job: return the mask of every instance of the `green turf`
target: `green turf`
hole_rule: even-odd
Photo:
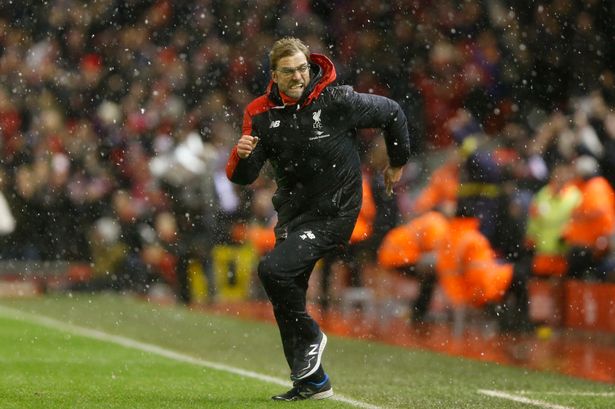
[[[21,322],[0,319],[0,324],[3,330],[2,343],[3,358],[0,360],[3,374],[0,383],[1,408],[160,408],[243,407],[245,401],[258,400],[260,386],[256,382],[238,383],[236,377],[223,372],[208,370],[193,365],[181,364],[157,356],[119,347],[115,345],[74,336]],[[232,388],[237,388],[238,392],[234,394]]]
[[[258,408],[290,405],[269,401],[269,396],[286,389],[280,385],[176,360],[150,353],[44,326],[30,319],[0,312],[0,408]],[[578,392],[613,393],[613,386],[549,373],[531,371],[373,343],[330,336],[324,362],[333,382],[336,393],[356,401],[387,408],[526,408],[532,406],[479,394],[479,388],[509,392],[526,391],[524,397],[573,408],[613,408],[613,396],[582,396]],[[181,307],[161,307],[126,297],[101,295],[73,297],[60,296],[26,299],[2,299],[0,304],[7,307],[151,344],[189,356],[286,380],[288,375],[276,327],[267,324],[204,314]],[[293,407],[351,408],[349,403],[329,400],[292,403]]]

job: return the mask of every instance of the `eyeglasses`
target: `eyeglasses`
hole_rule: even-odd
[[[287,76],[292,76],[295,72],[299,72],[301,74],[307,72],[309,68],[309,64],[305,63],[297,67],[284,67],[277,69],[282,75]]]

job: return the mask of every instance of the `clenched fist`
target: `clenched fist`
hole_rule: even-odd
[[[242,135],[237,144],[237,153],[240,158],[244,159],[248,157],[252,153],[256,146],[260,138],[254,136],[248,135]]]

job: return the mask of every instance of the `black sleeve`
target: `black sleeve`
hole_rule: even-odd
[[[355,128],[379,128],[383,130],[389,159],[391,166],[398,167],[403,165],[409,160],[411,148],[406,116],[398,103],[388,98],[382,96],[355,92],[348,85],[336,88],[338,102],[342,103],[342,108],[350,119],[349,123],[353,124]]]
[[[234,183],[242,185],[247,185],[253,183],[257,178],[266,160],[265,150],[263,149],[262,144],[259,143],[254,150],[251,155],[244,159],[241,159],[236,152],[236,146],[233,150],[227,164],[226,171],[228,179]]]
[[[266,151],[263,147],[263,143],[261,140],[250,156],[244,159],[240,158],[237,153],[237,146],[234,147],[231,153],[226,166],[226,172],[228,179],[234,183],[242,185],[247,185],[253,183],[259,175],[261,169],[267,159]],[[247,108],[244,113],[242,129],[242,134],[247,135],[260,136],[260,132],[254,128],[253,119]]]

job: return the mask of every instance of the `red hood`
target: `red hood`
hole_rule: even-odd
[[[320,95],[322,91],[336,79],[336,70],[331,60],[327,57],[323,55],[315,53],[312,53],[309,59],[310,63],[318,65],[321,69],[320,73],[316,73],[308,87],[312,88],[307,96],[308,97],[302,96],[300,101],[302,107],[308,105]],[[271,79],[267,88],[267,95],[269,95],[271,99],[279,99],[279,93],[273,96],[272,93],[274,83]],[[314,80],[317,83],[313,84]]]

